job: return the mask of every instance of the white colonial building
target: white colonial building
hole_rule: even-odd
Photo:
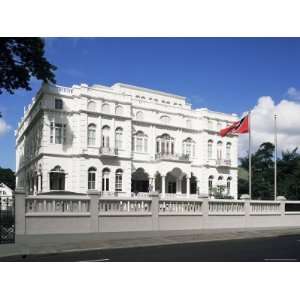
[[[216,187],[222,190],[224,195],[237,198],[237,136],[220,137],[219,130],[237,120],[237,116],[211,111],[205,108],[192,109],[185,97],[150,89],[118,83],[110,87],[99,85],[88,86],[84,84],[67,87],[43,85],[32,102],[24,111],[24,115],[16,131],[16,165],[17,187],[24,187],[27,194],[34,194],[62,190],[85,194],[89,190],[97,190],[105,194],[113,194],[120,197],[156,190],[163,197],[167,194],[185,194],[189,197],[194,194],[212,194]]]
[[[12,201],[13,193],[12,189],[5,184],[4,183],[0,183],[0,210],[5,210],[12,206]]]

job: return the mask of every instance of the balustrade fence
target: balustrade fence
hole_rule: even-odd
[[[58,199],[60,200],[52,199],[27,199],[26,206],[26,213],[39,213],[43,214],[43,213],[47,214],[66,213],[87,213],[90,211],[89,204],[90,200],[78,200]]]
[[[16,201],[18,215],[22,224],[24,233],[47,233],[47,226],[59,221],[59,228],[51,229],[55,232],[69,232],[78,226],[78,230],[84,226],[84,232],[118,231],[133,230],[155,230],[212,228],[225,226],[238,227],[248,226],[252,227],[259,226],[300,226],[300,201],[270,201],[236,200],[223,200],[200,198],[195,195],[188,198],[173,195],[162,198],[157,194],[140,193],[127,196],[98,194],[57,196],[43,195],[23,197],[23,209],[20,200]]]
[[[123,214],[151,214],[151,200],[134,200],[130,199],[132,200],[99,200],[98,205],[99,215]]]
[[[164,201],[159,201],[159,214],[164,215],[173,215],[180,214],[187,215],[191,214],[192,215],[202,215],[202,201],[193,201],[173,200],[162,200]]]

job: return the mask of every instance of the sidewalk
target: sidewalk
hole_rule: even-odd
[[[0,262],[2,257],[9,256],[37,254],[46,254],[64,252],[71,252],[95,250],[119,248],[140,247],[175,244],[202,242],[221,240],[248,239],[255,238],[272,237],[286,235],[300,235],[300,228],[273,228],[237,229],[222,229],[200,230],[168,231],[152,231],[103,233],[83,234],[64,234],[16,236],[16,244],[4,244],[0,245]]]

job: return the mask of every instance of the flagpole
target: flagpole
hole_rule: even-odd
[[[277,198],[277,116],[275,112],[274,117],[274,151],[274,199],[276,202]]]
[[[248,118],[249,126],[249,133],[248,138],[249,136],[249,152],[248,150],[249,156],[249,187],[249,198],[251,201],[252,197],[252,170],[251,153],[251,111],[250,109]]]

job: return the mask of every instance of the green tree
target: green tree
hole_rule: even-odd
[[[7,168],[1,168],[0,166],[0,183],[4,183],[5,184],[9,187],[14,190],[15,188],[15,174],[11,169]]]
[[[278,163],[278,180],[277,178],[278,186],[278,195],[282,195],[291,200],[295,200],[299,199],[300,195],[299,185],[300,179],[300,156],[297,152],[298,148],[296,148],[292,151],[286,151],[282,152],[282,156]]]
[[[273,192],[274,182],[274,160],[273,162],[274,145],[268,142],[260,145],[259,149],[255,153],[251,155],[252,169],[252,197],[255,199],[272,199],[274,194]],[[239,195],[244,194],[244,193],[248,194],[248,178],[241,178],[241,170],[249,171],[249,157],[245,157],[240,159],[239,182]]]
[[[5,90],[10,93],[13,94],[15,90],[20,88],[28,90],[31,90],[30,85],[30,80],[31,76],[35,77],[39,80],[43,80],[45,82],[55,83],[55,73],[56,67],[48,62],[44,55],[45,53],[44,44],[44,40],[40,38],[10,38],[2,37],[0,40],[0,94]]]
[[[274,145],[270,143],[263,143],[256,152],[252,156],[252,195],[254,199],[274,199]],[[283,151],[280,158],[277,158],[277,189],[278,195],[283,196],[290,200],[300,200],[300,190],[299,186],[300,180],[300,155],[297,147],[291,151]],[[248,193],[248,157],[240,158],[239,174],[238,181],[239,196],[242,194]]]

